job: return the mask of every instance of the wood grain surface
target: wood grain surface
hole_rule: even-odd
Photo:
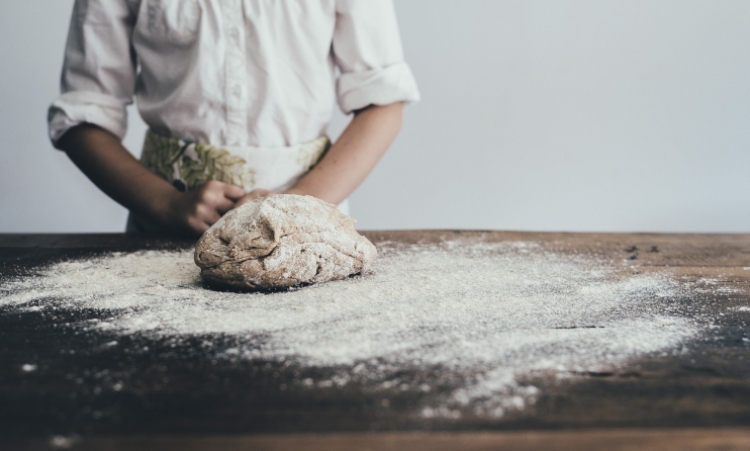
[[[665,451],[746,451],[750,445],[750,429],[621,430],[598,430],[566,431],[486,432],[453,433],[435,432],[301,434],[237,436],[143,436],[77,437],[53,439],[53,443],[81,451],[105,450],[109,451],[132,450],[147,451],[178,450],[185,451],[216,450],[233,451],[238,450],[273,451],[303,450],[310,451],[349,451],[356,450],[379,451],[447,451],[451,450],[474,451],[508,450],[527,451],[549,450],[568,451],[642,451],[646,450]],[[30,451],[50,449],[50,441],[31,440],[18,445]]]
[[[709,277],[732,290],[715,290],[704,311],[716,314],[712,339],[695,344],[678,356],[646,356],[615,372],[576,374],[562,382],[533,380],[543,393],[533,408],[497,419],[468,418],[459,420],[417,419],[407,413],[418,399],[415,393],[394,394],[390,409],[381,409],[377,398],[365,390],[323,390],[312,393],[278,392],[278,381],[293,375],[266,362],[252,379],[245,376],[257,362],[242,364],[213,364],[186,342],[183,349],[170,349],[156,339],[143,337],[121,338],[117,351],[103,352],[100,346],[113,338],[103,333],[74,333],[63,325],[85,317],[98,318],[101,312],[60,312],[52,322],[35,313],[0,307],[0,441],[0,449],[47,449],[56,445],[70,445],[71,449],[437,449],[606,449],[610,450],[651,449],[750,449],[750,312],[735,309],[750,304],[750,235],[577,234],[476,231],[393,231],[365,233],[374,243],[439,243],[448,239],[475,242],[524,241],[537,243],[560,254],[595,256],[634,274],[664,272],[698,283]],[[114,235],[0,235],[0,282],[56,261],[118,251],[189,248],[193,242],[162,237]],[[106,369],[111,374],[129,378],[132,389],[93,395],[94,375]],[[18,369],[32,354],[43,370],[31,378]],[[145,355],[127,351],[145,345],[154,351]],[[93,413],[106,409],[117,414],[102,420]],[[60,349],[76,350],[62,357]]]

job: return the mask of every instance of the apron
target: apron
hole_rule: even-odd
[[[194,189],[211,180],[237,185],[249,192],[255,189],[264,189],[276,192],[282,192],[294,186],[323,156],[331,145],[330,140],[324,136],[309,142],[293,146],[266,148],[259,147],[229,146],[220,147],[186,141],[177,138],[161,136],[148,130],[145,140],[141,160],[148,169],[169,182],[178,190],[184,192]],[[130,233],[162,231],[159,227],[131,213],[128,219],[126,231]],[[348,214],[348,202],[344,201],[338,207],[343,213]]]

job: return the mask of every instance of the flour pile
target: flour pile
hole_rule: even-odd
[[[293,291],[269,294],[216,292],[204,288],[190,251],[152,251],[111,254],[103,257],[58,263],[39,271],[38,275],[14,279],[0,286],[0,305],[22,305],[37,300],[74,309],[92,309],[116,314],[109,320],[78,325],[117,333],[180,337],[211,334],[237,337],[238,347],[214,350],[211,358],[292,361],[302,366],[334,368],[337,375],[329,380],[301,380],[300,385],[321,387],[362,383],[389,389],[402,386],[430,393],[434,380],[402,380],[402,375],[417,368],[434,369],[451,388],[444,395],[436,395],[416,413],[424,417],[457,417],[466,413],[496,417],[532,404],[539,390],[523,382],[536,375],[566,376],[573,372],[613,370],[636,357],[655,352],[673,352],[700,332],[700,324],[678,316],[679,302],[672,302],[691,288],[665,275],[631,275],[603,265],[594,258],[563,256],[532,243],[446,243],[408,247],[386,243],[379,246],[380,256],[367,275]]]

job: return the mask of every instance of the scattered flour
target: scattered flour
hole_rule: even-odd
[[[536,375],[564,376],[584,371],[612,370],[643,354],[679,350],[684,342],[700,333],[701,325],[678,314],[674,299],[691,288],[667,275],[628,275],[591,257],[560,255],[528,242],[471,244],[448,242],[435,245],[406,246],[386,243],[379,246],[380,256],[368,275],[272,294],[215,292],[204,288],[190,251],[152,251],[110,254],[104,257],[63,262],[41,269],[37,275],[13,279],[0,285],[0,305],[38,310],[40,303],[23,307],[34,300],[59,308],[92,309],[116,313],[111,319],[78,325],[117,333],[178,337],[212,334],[237,337],[238,347],[214,350],[216,358],[291,361],[303,366],[334,368],[336,376],[319,382],[306,378],[297,382],[306,387],[330,387],[362,382],[385,389],[415,389],[430,393],[436,380],[408,381],[399,376],[419,368],[435,369],[451,387],[447,395],[436,395],[417,413],[424,417],[457,417],[467,413],[495,417],[533,404],[540,390],[524,381]]]

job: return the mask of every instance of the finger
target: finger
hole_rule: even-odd
[[[201,222],[198,227],[197,229],[198,233],[202,234],[206,232],[206,231],[210,229],[210,225],[206,223],[202,222]]]
[[[254,199],[248,195],[246,195],[235,203],[233,207],[234,208],[238,208]]]
[[[237,201],[244,197],[246,193],[245,193],[244,189],[238,186],[230,184],[224,184],[223,187],[224,196],[229,199],[234,200],[232,201]]]
[[[275,194],[274,193],[268,190],[262,189],[256,189],[249,193],[248,196],[250,196],[254,199],[256,199],[269,196],[273,194]]]
[[[216,223],[221,217],[221,216],[218,211],[214,210],[209,213],[203,216],[201,219],[210,226]]]
[[[214,224],[219,220],[221,216],[218,211],[214,208],[210,206],[206,205],[202,205],[197,208],[196,214],[196,218],[210,225]]]
[[[198,203],[207,205],[209,207],[214,208],[222,215],[234,207],[234,200],[225,196],[225,188],[226,184],[214,181],[209,181],[198,193]]]
[[[249,202],[256,199],[274,194],[273,192],[266,190],[260,189],[256,189],[247,194],[240,199],[234,204],[232,208],[236,209]]]
[[[188,224],[191,230],[196,234],[201,235],[207,231],[210,227],[210,225],[198,219],[191,219]]]
[[[256,189],[248,193],[242,198],[237,202],[243,202],[243,204],[248,202],[265,196],[267,191],[265,190],[260,189]]]
[[[237,206],[234,201],[225,197],[221,197],[214,206],[216,210],[219,214],[223,216],[224,214]]]

